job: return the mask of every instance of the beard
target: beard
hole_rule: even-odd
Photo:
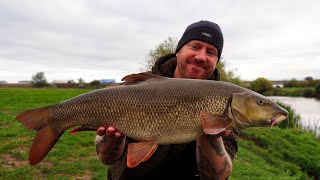
[[[197,67],[201,68],[205,70],[207,70],[209,67],[208,63],[205,61],[200,61],[193,58],[188,59],[186,60],[186,64],[193,65]]]
[[[211,76],[212,72],[209,71],[209,66],[206,62],[200,61],[198,61],[194,59],[187,59],[185,62],[181,63],[177,63],[177,70],[180,76],[180,78],[200,79],[207,79]]]

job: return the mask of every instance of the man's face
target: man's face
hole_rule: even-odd
[[[213,72],[216,67],[216,66],[218,59],[218,50],[213,46],[212,45],[205,42],[196,40],[191,40],[193,41],[190,41],[186,44],[176,53],[177,61],[177,66],[174,73],[174,77],[177,78],[181,78],[202,79],[208,79]]]

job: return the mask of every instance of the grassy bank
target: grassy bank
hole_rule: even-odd
[[[281,129],[277,127],[268,132],[266,129],[261,129],[253,128],[243,131],[240,136],[239,147],[239,152],[237,153],[237,157],[234,163],[234,169],[230,179],[320,179],[320,140],[311,133],[296,129]]]
[[[264,93],[264,95],[271,96],[283,96],[300,97],[316,97],[315,90],[315,88],[309,87],[291,87],[287,88],[273,88],[270,90]]]
[[[86,92],[90,90],[71,89],[0,89],[0,155],[1,159],[0,170],[0,175],[1,179],[37,179],[41,178],[54,179],[105,179],[106,166],[102,165],[97,158],[94,145],[95,132],[83,132],[73,135],[66,133],[61,137],[55,146],[49,153],[42,162],[35,166],[28,165],[28,155],[32,140],[34,136],[34,132],[26,129],[15,119],[16,115],[25,110],[38,107],[54,104],[67,99]],[[229,179],[316,179],[320,177],[320,140],[315,138],[313,134],[294,129],[287,129],[273,128],[269,133],[267,129],[261,129],[253,128],[242,132],[239,141],[239,149],[234,164],[234,171]]]
[[[28,155],[32,140],[34,136],[34,132],[26,129],[15,119],[16,115],[25,110],[38,107],[54,104],[67,99],[86,92],[90,90],[84,90],[76,89],[72,90],[56,89],[0,89],[0,154],[1,158],[0,179],[41,179],[45,178],[52,179],[73,179],[77,178],[82,179],[105,179],[106,166],[102,165],[98,159],[95,151],[94,142],[95,132],[85,132],[72,135],[68,133],[64,133],[55,146],[41,163],[35,166],[30,166],[28,160]]]

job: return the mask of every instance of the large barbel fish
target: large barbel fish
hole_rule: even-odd
[[[226,129],[243,129],[249,127],[271,127],[287,118],[288,112],[266,97],[247,89],[225,82],[186,79],[168,78],[146,73],[128,75],[123,78],[124,84],[119,86],[102,89],[80,95],[63,102],[50,106],[29,110],[18,115],[17,118],[27,129],[36,130],[36,134],[29,155],[30,164],[35,165],[43,159],[66,130],[71,127],[80,126],[77,130],[96,129],[101,126],[112,126],[127,136],[140,142],[128,144],[127,166],[133,167],[148,159],[156,149],[158,145],[167,144],[177,144],[190,142],[205,134],[217,134]]]

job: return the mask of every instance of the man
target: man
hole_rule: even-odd
[[[126,144],[134,140],[127,138],[119,132],[113,127],[100,127],[97,131],[97,153],[102,163],[110,165],[108,171],[108,179],[179,179],[200,179],[199,173],[203,179],[210,178],[226,179],[231,173],[232,165],[231,160],[238,149],[236,136],[236,132],[225,131],[219,135],[211,136],[207,135],[200,138],[196,141],[185,144],[160,145],[152,156],[146,161],[133,168],[126,167]],[[188,26],[177,45],[176,54],[168,54],[158,59],[152,69],[152,73],[167,77],[178,78],[220,80],[219,73],[216,66],[221,56],[223,45],[223,36],[219,26],[213,22],[205,21],[199,21]],[[197,160],[202,162],[197,165]]]

